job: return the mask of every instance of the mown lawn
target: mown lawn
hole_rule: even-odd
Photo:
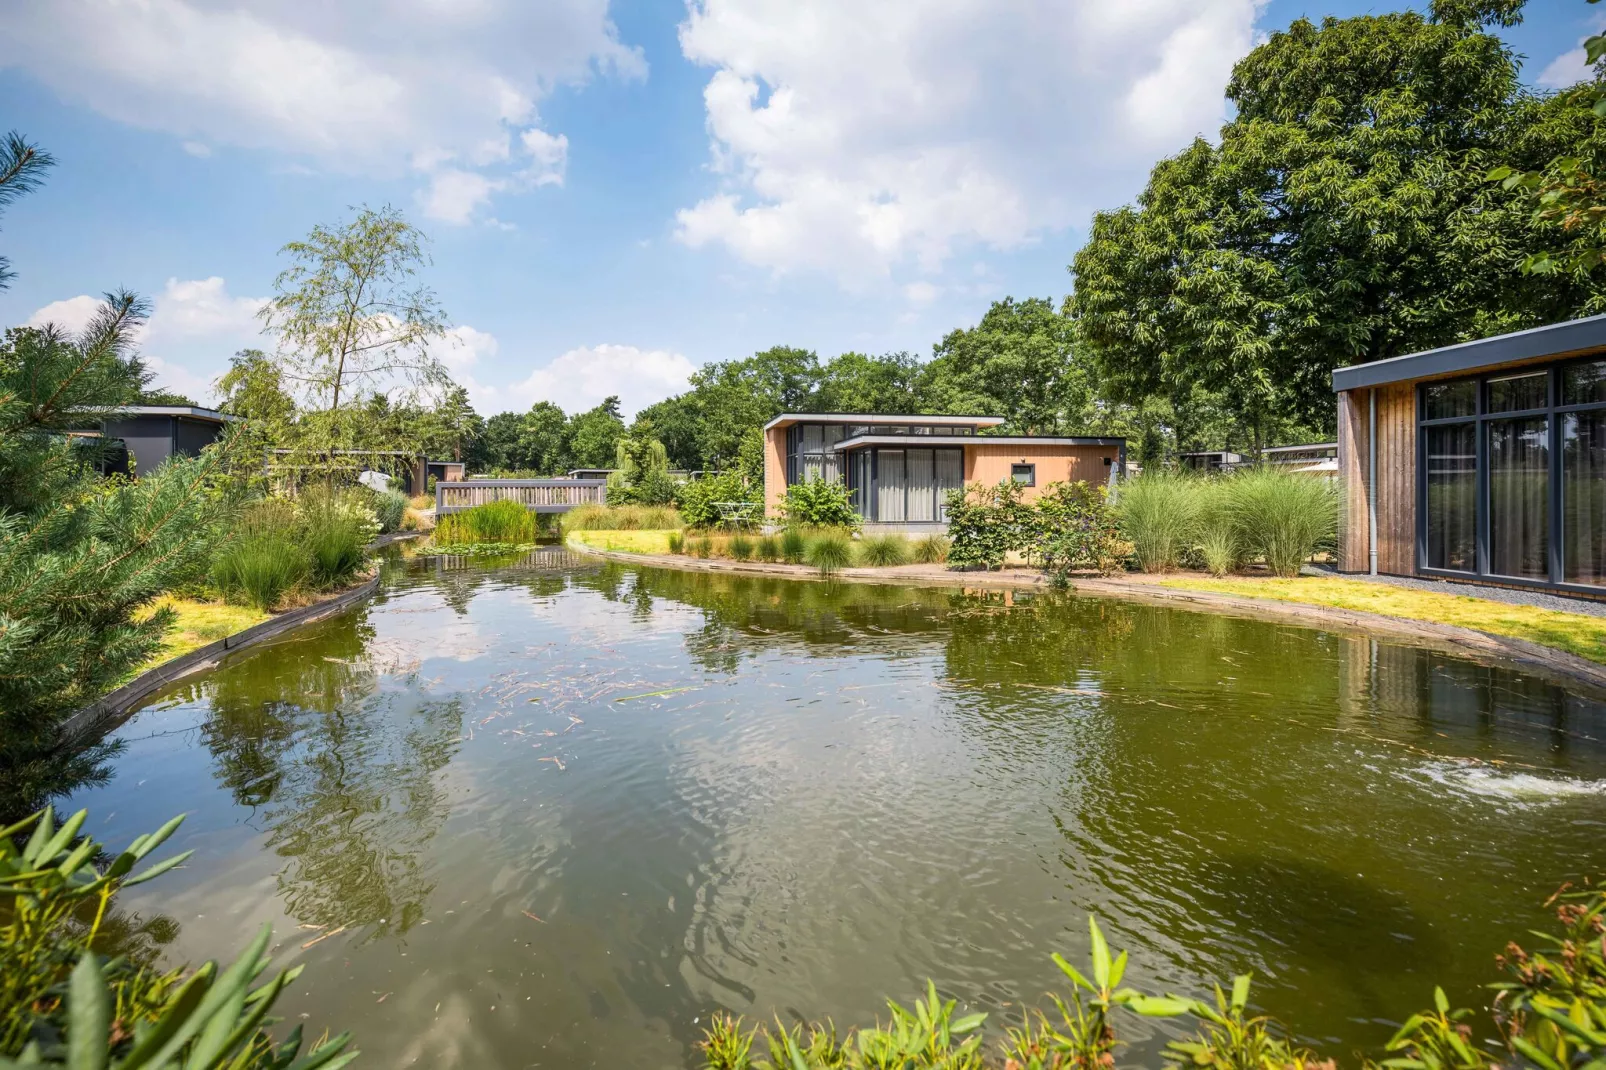
[[[1208,577],[1174,576],[1154,581],[1161,586],[1370,612],[1399,618],[1459,626],[1538,643],[1606,664],[1606,618],[1496,602],[1462,595],[1421,591],[1358,580],[1318,577],[1287,579],[1237,577],[1214,579]]]
[[[220,602],[187,599],[166,595],[156,600],[149,609],[150,614],[162,607],[170,607],[176,615],[175,625],[167,635],[163,647],[139,671],[150,668],[269,619],[270,614],[249,607],[230,605]]]
[[[572,533],[569,537],[595,549],[611,551],[650,554],[669,554],[668,530],[586,530]]]

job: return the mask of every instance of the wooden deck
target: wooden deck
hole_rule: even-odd
[[[512,479],[496,480],[443,481],[436,484],[436,515],[441,516],[466,510],[480,505],[503,500],[514,501],[537,513],[562,513],[582,505],[604,505],[606,497],[606,481],[575,479]]]

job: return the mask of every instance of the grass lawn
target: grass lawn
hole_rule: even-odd
[[[1606,618],[1503,603],[1456,594],[1420,591],[1364,581],[1307,576],[1295,579],[1219,578],[1186,576],[1155,580],[1161,586],[1364,611],[1400,618],[1460,626],[1546,645],[1606,665]]]
[[[570,537],[588,546],[601,550],[648,554],[669,554],[668,536],[672,533],[668,530],[586,530],[572,533]]]
[[[225,603],[187,599],[166,595],[156,600],[148,612],[153,613],[160,607],[171,607],[176,617],[174,627],[169,632],[163,646],[139,671],[150,668],[269,619],[270,615],[249,607],[229,605]]]

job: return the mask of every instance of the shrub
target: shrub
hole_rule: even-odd
[[[714,547],[713,540],[707,536],[703,536],[693,541],[693,551],[698,558],[706,559],[712,557]]]
[[[809,539],[803,556],[804,562],[818,570],[822,576],[827,576],[849,565],[853,555],[852,541],[846,533],[827,531],[818,534]]]
[[[680,531],[671,531],[668,536],[668,547],[671,554],[681,554],[685,548],[685,537]]]
[[[889,534],[867,537],[860,543],[859,556],[862,563],[874,567],[882,567],[904,565],[910,561],[910,552],[907,540],[903,536]]]
[[[202,1070],[277,1070],[291,1066],[335,1070],[355,1058],[344,1035],[316,1044],[303,1060],[298,1058],[303,1043],[299,1026],[280,1045],[262,1028],[277,1019],[263,1017],[300,967],[257,985],[268,965],[271,931],[265,926],[232,966],[159,969],[154,943],[127,936],[114,900],[121,889],[157,877],[185,860],[189,851],[134,870],[174,833],[182,817],[139,839],[114,858],[92,839],[79,837],[88,813],[80,810],[58,829],[47,808],[0,835],[0,916],[0,1054],[6,1064],[58,1068],[177,1066]]]
[[[683,484],[678,488],[676,503],[687,526],[695,528],[713,528],[722,522],[723,514],[717,503],[745,502],[757,505],[761,502],[761,486],[745,484],[739,473],[730,472],[706,476]]]
[[[946,562],[949,555],[950,541],[942,535],[931,534],[923,537],[915,542],[912,551],[913,560],[923,564],[933,564]]]
[[[1336,486],[1332,481],[1299,475],[1270,467],[1259,467],[1237,473],[1227,481],[1227,508],[1235,520],[1246,550],[1261,555],[1272,572],[1281,577],[1297,576],[1303,563],[1336,532],[1338,504]]]
[[[516,501],[500,500],[472,507],[461,512],[448,514],[437,519],[433,540],[437,545],[478,544],[495,543],[521,545],[534,543],[538,535],[538,522],[535,514]]]
[[[1202,500],[1201,481],[1198,477],[1155,468],[1121,485],[1115,511],[1120,530],[1132,544],[1140,567],[1144,572],[1163,572],[1175,567],[1182,552],[1196,536]]]
[[[772,562],[779,560],[781,556],[780,541],[774,536],[766,535],[759,539],[756,546],[756,555],[761,561]]]
[[[732,559],[738,561],[746,561],[752,558],[754,551],[754,541],[744,535],[739,534],[731,538],[727,546],[727,552]]]
[[[1072,570],[1092,569],[1102,573],[1115,571],[1119,566],[1116,544],[1117,529],[1105,487],[1084,482],[1050,484],[1035,504],[1036,523],[1027,550],[1057,585],[1065,585]]]
[[[263,611],[272,611],[286,594],[305,580],[311,572],[311,560],[302,545],[293,538],[257,535],[234,538],[219,551],[211,566],[210,581],[219,594],[231,602],[243,602]]]
[[[861,519],[853,507],[848,489],[841,482],[817,477],[789,486],[781,506],[781,512],[789,524],[797,525],[857,529],[861,523]]]
[[[795,564],[802,563],[807,547],[807,540],[800,530],[793,528],[788,528],[782,532],[779,543],[779,555],[786,563]]]
[[[408,510],[408,498],[399,491],[388,490],[372,494],[371,504],[379,524],[379,533],[388,534],[401,530]]]
[[[987,569],[1001,568],[1008,552],[1025,550],[1028,546],[1037,521],[1033,509],[1022,501],[1023,487],[1006,479],[994,487],[976,483],[949,492],[946,508],[949,524],[950,544],[948,558],[949,564],[961,567],[980,565]]]

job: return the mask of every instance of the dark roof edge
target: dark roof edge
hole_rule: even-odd
[[[232,423],[240,420],[238,416],[196,406],[129,405],[111,409],[109,415],[121,416],[159,415],[185,417],[219,423]]]
[[[1596,348],[1606,348],[1606,313],[1373,362],[1337,369],[1332,374],[1333,389],[1338,392],[1473,370],[1488,366],[1578,352]]]

